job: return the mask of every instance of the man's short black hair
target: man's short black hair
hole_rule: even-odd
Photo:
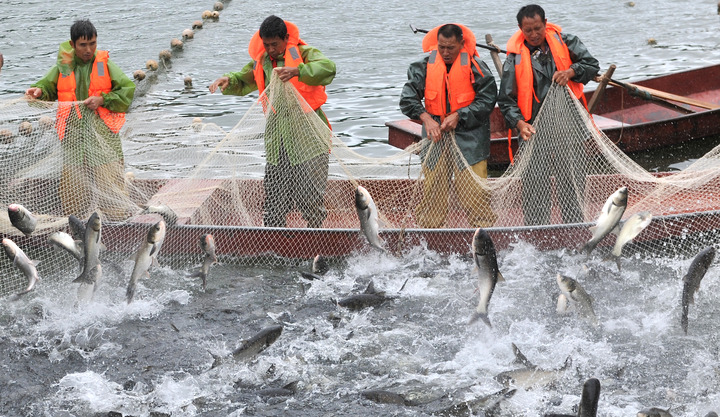
[[[259,31],[259,36],[263,39],[269,39],[276,38],[285,39],[288,33],[286,24],[282,19],[274,15],[271,15],[264,20],[261,25]]]
[[[74,22],[70,29],[71,39],[74,42],[81,38],[89,40],[97,36],[97,32],[93,24],[87,19],[79,19]]]
[[[545,21],[545,13],[544,9],[540,6],[535,4],[531,4],[522,7],[519,11],[517,17],[518,25],[522,25],[522,21],[524,18],[528,18],[533,19],[536,15],[540,17],[542,21]]]
[[[462,28],[455,24],[445,24],[438,29],[438,37],[441,35],[446,38],[451,39],[449,38],[455,37],[459,42],[463,43],[463,35]]]

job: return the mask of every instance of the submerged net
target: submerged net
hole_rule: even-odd
[[[21,204],[37,219],[37,226],[27,236],[12,225],[6,210],[2,210],[0,231],[36,260],[43,285],[71,280],[78,275],[78,261],[65,251],[53,249],[47,240],[54,231],[70,232],[68,216],[72,214],[84,220],[97,211],[103,220],[104,259],[122,260],[135,251],[164,211],[168,227],[159,262],[187,265],[200,262],[203,254],[197,241],[206,233],[213,233],[221,261],[293,264],[320,255],[331,257],[369,248],[355,208],[355,190],[359,184],[368,190],[377,205],[384,247],[396,253],[416,244],[444,252],[468,252],[475,227],[487,227],[501,249],[521,238],[542,248],[579,247],[590,238],[589,223],[595,222],[606,199],[623,185],[630,191],[623,219],[642,211],[650,211],[654,220],[625,251],[655,251],[661,248],[680,254],[690,244],[707,244],[719,222],[717,215],[720,167],[717,148],[682,172],[658,176],[650,174],[633,162],[595,127],[580,103],[563,88],[552,87],[534,126],[538,133],[522,145],[513,165],[500,178],[484,179],[482,170],[468,165],[451,134],[436,142],[425,140],[385,158],[367,158],[345,145],[308,106],[292,85],[273,78],[266,91],[230,132],[196,120],[172,119],[160,121],[156,115],[131,113],[119,134],[112,133],[107,123],[79,103],[59,108],[57,103],[17,100],[0,103],[1,176],[0,199],[4,205]],[[6,256],[2,256],[0,296],[26,287],[27,280]],[[58,129],[59,112],[70,110],[66,128]],[[606,253],[615,240],[609,235],[600,245]]]

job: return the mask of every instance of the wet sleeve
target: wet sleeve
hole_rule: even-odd
[[[563,33],[562,36],[568,48],[572,62],[571,67],[575,72],[575,76],[571,80],[579,83],[586,84],[596,76],[600,69],[598,60],[593,57],[579,38],[571,34],[567,34]]]
[[[497,98],[497,86],[493,75],[488,66],[482,61],[476,58],[476,62],[479,64],[482,75],[473,64],[472,69],[475,79],[473,85],[475,93],[475,98],[471,104],[457,110],[460,120],[458,127],[465,130],[470,130],[489,123],[489,116],[495,106]]]
[[[408,80],[403,87],[399,103],[401,112],[410,119],[419,119],[420,115],[426,111],[423,102],[425,94],[425,83],[427,63],[427,57],[422,60],[412,63],[409,67],[407,73]]]
[[[41,88],[43,93],[39,99],[47,101],[57,101],[57,81],[59,77],[60,72],[57,66],[53,66],[46,74],[44,77],[35,83],[32,84],[31,87],[36,87]]]
[[[129,108],[134,96],[135,86],[134,82],[129,78],[125,74],[118,66],[111,61],[109,59],[107,64],[111,79],[112,89],[108,94],[103,93],[104,102],[103,106],[109,110],[114,112],[125,113]]]
[[[515,128],[519,120],[525,120],[518,105],[515,68],[515,54],[508,54],[507,58],[503,66],[503,74],[501,79],[497,101],[498,106],[502,113],[509,128]]]
[[[253,72],[254,62],[253,60],[244,66],[240,71],[223,74],[229,78],[229,84],[221,93],[225,95],[236,95],[243,96],[259,89],[255,81]]]
[[[304,63],[298,64],[299,75],[298,80],[303,83],[311,86],[328,85],[332,82],[336,74],[336,67],[335,63],[326,57],[316,48],[301,44],[300,49]]]

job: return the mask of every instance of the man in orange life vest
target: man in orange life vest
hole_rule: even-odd
[[[408,79],[401,93],[400,110],[411,119],[420,119],[423,124],[423,138],[429,139],[421,151],[423,177],[423,197],[415,212],[417,224],[425,228],[439,228],[447,221],[450,183],[453,176],[455,193],[468,218],[468,222],[475,227],[487,227],[494,223],[496,216],[491,209],[486,180],[487,176],[487,160],[490,154],[490,125],[489,116],[495,105],[497,90],[495,79],[486,64],[480,60],[476,51],[474,34],[467,28],[456,24],[446,24],[432,30],[423,38],[423,50],[430,54],[411,64],[408,70]]]
[[[297,207],[310,228],[317,228],[321,226],[327,214],[324,198],[327,182],[331,132],[322,138],[289,125],[283,116],[268,110],[265,135],[266,166],[263,184],[265,195],[263,206],[263,225],[269,227],[285,227],[288,213]],[[229,73],[217,79],[209,88],[212,94],[220,88],[223,94],[245,95],[257,90],[262,94],[274,73],[282,82],[291,82],[307,103],[329,128],[329,123],[321,107],[326,101],[325,86],[331,83],[336,73],[335,64],[315,48],[308,45],[300,39],[297,26],[272,15],[265,19],[250,41],[249,52],[253,60],[247,64],[238,72]]]
[[[532,4],[521,8],[517,15],[519,29],[507,43],[508,54],[503,69],[498,100],[498,105],[509,127],[517,129],[521,152],[536,131],[532,124],[553,82],[570,88],[573,94],[584,102],[583,85],[594,78],[599,70],[599,64],[577,37],[561,31],[559,26],[547,22],[544,11],[540,6]],[[574,157],[585,151],[579,138],[568,138],[563,149],[547,149],[543,153],[541,144],[536,144],[527,174],[523,179],[523,203],[525,223],[529,225],[550,224],[551,194],[550,176],[555,175],[558,198],[564,223],[583,222],[582,197],[584,193],[584,169]]]
[[[62,144],[63,154],[63,165],[59,187],[59,194],[64,213],[85,217],[93,210],[90,201],[95,199],[99,210],[109,219],[122,220],[130,214],[125,205],[129,203],[125,186],[123,150],[118,132],[125,122],[125,115],[134,97],[135,85],[110,59],[107,51],[97,50],[97,32],[90,20],[76,20],[70,30],[71,40],[61,43],[56,65],[52,67],[44,77],[27,89],[26,95],[32,99],[59,101],[55,127]]]

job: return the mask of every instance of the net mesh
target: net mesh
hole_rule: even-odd
[[[592,236],[589,230],[609,196],[624,185],[630,191],[623,219],[642,211],[650,211],[654,220],[625,250],[651,252],[662,250],[680,253],[689,246],[709,243],[718,224],[718,148],[682,171],[657,175],[646,172],[623,153],[595,127],[582,106],[565,88],[552,87],[535,122],[536,135],[522,144],[514,164],[499,178],[486,179],[484,167],[468,165],[450,133],[437,142],[425,140],[385,158],[366,157],[345,145],[309,107],[292,85],[273,78],[267,89],[230,132],[198,120],[159,124],[155,115],[129,113],[123,130],[114,134],[109,123],[79,103],[59,104],[19,99],[0,103],[1,202],[6,206],[21,204],[38,222],[29,235],[14,227],[5,209],[0,217],[0,232],[36,260],[43,286],[70,280],[77,276],[77,261],[69,252],[55,249],[47,240],[54,231],[70,232],[68,215],[84,219],[98,211],[103,222],[104,259],[126,259],[143,241],[151,225],[165,217],[168,227],[159,261],[187,266],[200,262],[203,254],[197,240],[206,233],[213,233],[221,261],[296,264],[320,255],[331,257],[371,249],[361,232],[355,205],[355,189],[361,184],[375,200],[386,248],[397,253],[415,244],[447,252],[468,252],[475,227],[488,227],[499,248],[521,238],[543,248],[580,247]],[[26,286],[28,281],[8,257],[2,257],[0,295],[10,294]],[[597,250],[608,252],[616,238],[607,236]]]

